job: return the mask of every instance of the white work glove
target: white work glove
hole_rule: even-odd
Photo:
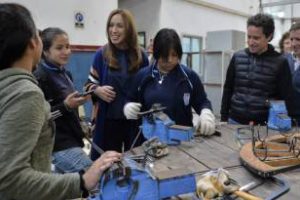
[[[138,114],[140,111],[142,105],[139,103],[134,102],[130,102],[126,104],[125,105],[123,109],[123,112],[127,120],[128,119],[138,119]]]
[[[201,135],[205,135],[207,136],[211,135],[215,133],[215,117],[211,110],[206,108],[205,108],[201,110],[201,115],[200,113],[199,119],[196,126],[196,131],[200,133]]]

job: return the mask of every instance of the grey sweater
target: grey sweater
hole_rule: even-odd
[[[50,174],[51,155],[53,147],[54,136],[53,123],[50,117],[50,106],[44,99],[44,95],[37,85],[36,81],[32,74],[24,70],[16,68],[11,68],[0,71],[0,200],[53,200],[79,198],[81,193],[79,177],[78,173],[62,175]]]

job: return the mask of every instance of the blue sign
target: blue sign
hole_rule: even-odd
[[[84,18],[83,14],[79,12],[78,11],[75,15],[75,20],[78,22],[83,22]]]

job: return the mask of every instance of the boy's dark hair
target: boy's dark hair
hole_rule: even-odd
[[[300,28],[300,23],[299,22],[297,23],[293,23],[289,31],[289,32],[299,30]]]
[[[270,42],[273,38],[273,34],[275,29],[274,20],[272,16],[271,15],[259,13],[260,14],[257,14],[248,18],[247,23],[247,27],[251,26],[260,27],[262,28],[263,32],[267,39],[270,36],[272,36],[269,41]]]
[[[27,9],[21,5],[13,3],[0,3],[0,70],[8,68],[16,61],[22,57],[31,39],[37,36],[36,29],[34,22],[30,13],[28,9]]]
[[[157,60],[160,58],[164,59],[168,59],[170,50],[174,50],[180,59],[181,59],[182,55],[182,48],[180,39],[178,35],[174,29],[163,28],[157,33],[153,41],[153,57]]]
[[[61,35],[68,35],[65,31],[59,28],[55,27],[50,27],[45,29],[40,33],[40,35],[42,40],[43,46],[43,52],[42,57],[45,58],[44,53],[44,51],[48,51],[52,45],[54,40],[56,36]]]

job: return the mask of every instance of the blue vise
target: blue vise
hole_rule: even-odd
[[[156,177],[152,175],[150,171],[139,167],[139,163],[125,158],[124,160],[129,164],[125,170],[121,168],[113,169],[108,170],[102,177],[100,181],[99,188],[100,192],[93,197],[90,197],[89,200],[156,200],[163,199],[169,197],[187,193],[191,193],[196,191],[196,180],[194,174],[183,174],[179,175],[174,172],[172,175],[165,174],[161,177]],[[121,171],[126,172],[125,174]]]
[[[269,102],[270,109],[269,107],[268,128],[269,126],[269,128],[280,131],[287,131],[291,129],[291,124],[292,126],[291,119],[288,115],[288,113],[284,101],[274,100],[273,100]]]
[[[161,112],[157,112],[146,116],[143,116],[141,129],[143,134],[146,139],[149,139],[154,137],[158,137],[161,142],[171,145],[176,145],[180,144],[181,141],[189,141],[193,139],[194,131],[195,131],[193,127],[177,125],[175,125],[175,122],[170,119],[165,113]]]

